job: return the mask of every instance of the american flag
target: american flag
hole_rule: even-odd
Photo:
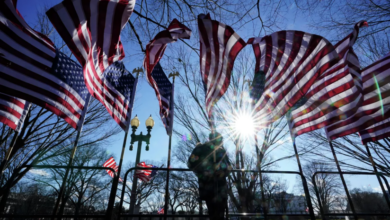
[[[152,87],[155,89],[156,95],[160,105],[160,116],[166,129],[168,135],[172,135],[173,106],[174,92],[174,87],[165,74],[160,64],[158,63],[156,64],[151,74],[148,74],[148,81],[151,82]]]
[[[147,79],[149,83],[155,91],[157,98],[159,102],[160,110],[160,116],[166,128],[168,136],[172,134],[173,112],[173,87],[160,66],[159,61],[162,57],[164,53],[168,43],[176,42],[179,39],[189,39],[191,35],[191,30],[187,27],[179,22],[178,20],[174,19],[168,27],[167,30],[162,31],[157,34],[154,39],[147,44],[146,49],[146,55],[144,61],[144,67],[147,73]]]
[[[246,45],[245,41],[229,26],[226,25],[215,20],[211,20],[210,15],[199,14],[198,17],[198,22],[200,45],[200,68],[206,95],[205,99],[206,103],[206,108],[209,119],[211,119],[214,106],[227,90],[230,84],[231,73],[233,68],[235,59],[238,54]]]
[[[108,0],[94,0],[74,1],[66,0],[47,11],[47,15],[55,28],[78,60],[83,65],[85,83],[90,93],[103,104],[114,119],[124,130],[128,130],[131,108],[131,101],[123,94],[108,80],[104,78],[104,73],[106,69],[116,61],[122,60],[125,56],[122,44],[120,40],[120,34],[122,29],[128,20],[134,8],[135,0],[126,1]]]
[[[256,120],[261,122],[258,126],[265,126],[283,116],[309,89],[316,79],[327,69],[338,62],[338,55],[331,43],[324,38],[320,36],[298,31],[280,31],[261,38],[252,38],[248,40],[248,44],[252,44],[256,61],[255,72],[262,71],[266,74],[265,90],[259,101],[254,106]]]
[[[157,64],[162,57],[164,53],[168,43],[176,42],[179,39],[190,39],[191,34],[191,30],[174,18],[170,24],[167,29],[158,33],[154,38],[154,39],[149,42],[146,47],[146,53],[144,61],[144,67],[147,73],[149,82],[156,91],[153,83],[153,79],[150,79],[150,75]]]
[[[51,111],[62,118],[73,127],[77,128],[82,120],[83,110],[86,104],[83,93],[73,86],[78,87],[79,74],[77,64],[72,61],[61,63],[62,58],[61,53],[57,52],[52,42],[42,34],[35,31],[30,28],[17,10],[12,0],[4,0],[0,2],[0,50],[3,55],[0,60],[0,82],[1,92],[34,103]],[[55,70],[64,72],[59,73]]]
[[[361,138],[363,144],[365,145],[369,142],[373,142],[378,141],[382,139],[390,137],[390,118],[385,119],[363,130],[359,131],[359,134]]]
[[[29,110],[31,104],[30,103],[18,98],[6,95],[7,94],[0,93],[0,122],[8,126],[17,132],[19,132],[24,122],[26,116]]]
[[[263,71],[259,71],[255,73],[252,83],[250,91],[250,96],[252,100],[252,104],[255,105],[260,98],[264,91],[265,81],[265,74]]]
[[[293,107],[288,110],[286,114],[286,118],[289,128],[290,133],[293,140],[294,141],[296,136],[294,132],[293,134],[293,128],[294,124],[292,118],[292,112],[302,106],[307,102],[307,98],[304,96],[299,100],[297,101]]]
[[[135,176],[145,182],[149,182],[157,173],[157,170],[136,170]],[[137,164],[137,167],[146,168],[157,168],[157,166],[145,164],[145,162],[141,162]]]
[[[265,74],[263,71],[260,71],[256,72],[252,81],[252,83],[250,87],[250,92],[249,92],[251,100],[252,108],[254,107],[257,102],[258,102],[264,91],[265,81]],[[255,126],[256,126],[261,123],[257,121],[254,122]],[[255,114],[254,109],[252,109],[252,113],[253,115]],[[257,128],[255,129],[259,129],[261,128]],[[257,138],[256,136],[255,134],[255,138]]]
[[[363,142],[374,140],[378,140],[384,137],[384,133],[386,132],[387,121],[390,117],[390,86],[389,88],[390,80],[390,53],[383,58],[372,64],[366,67],[362,71],[363,90],[364,100],[362,104],[354,115],[344,120],[326,127],[326,132],[329,139],[333,139],[358,132],[362,135]]]
[[[103,167],[107,167],[111,168],[115,170],[115,172],[118,172],[118,166],[117,166],[115,161],[113,157],[109,158],[103,165]],[[114,174],[113,171],[109,170],[106,170],[109,175],[113,178],[114,178]],[[120,178],[119,177],[119,181],[123,182],[124,181]]]
[[[164,214],[164,208],[160,208],[157,213],[158,214]]]
[[[105,70],[103,74],[104,78],[105,81],[109,83],[119,92],[124,96],[126,100],[130,100],[130,104],[127,108],[129,112],[129,116],[127,117],[131,117],[131,113],[137,85],[138,81],[138,78],[134,78],[132,74],[126,69],[122,61],[117,61],[112,64]],[[120,125],[122,123],[118,121],[117,121]],[[126,127],[122,127],[123,129],[127,129]],[[120,126],[125,126],[125,124],[124,124]]]
[[[297,136],[304,133],[312,131],[337,122],[354,114],[357,110],[363,101],[361,75],[360,64],[358,58],[354,52],[352,47],[358,36],[359,28],[367,25],[367,21],[360,21],[355,25],[352,33],[335,45],[336,51],[339,55],[341,61],[324,72],[310,88],[305,96],[309,99],[304,105],[292,112],[292,125],[291,133]]]

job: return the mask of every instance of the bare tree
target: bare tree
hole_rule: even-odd
[[[343,187],[342,189],[342,184],[338,175],[325,173],[320,173],[322,172],[331,171],[333,167],[326,163],[315,161],[310,161],[304,165],[304,175],[307,180],[309,188],[310,195],[311,195],[314,208],[318,211],[320,210],[319,202],[316,197],[316,189],[320,198],[322,206],[324,213],[329,213],[342,203],[340,200],[341,198]],[[312,177],[316,172],[320,172],[315,176],[314,180],[316,184],[317,188],[312,184]]]
[[[355,188],[351,190],[351,195],[353,203],[357,212],[371,213],[375,215],[374,213],[383,213],[388,212],[389,209],[381,193],[373,192],[372,190],[368,189],[361,189]],[[365,218],[368,219],[370,218]]]
[[[76,134],[76,130],[69,126],[66,122],[49,111],[33,105],[32,108],[27,116],[11,153],[8,161],[5,160],[5,154],[10,151],[10,143],[15,134],[12,130],[5,126],[0,127],[1,151],[1,163],[5,165],[5,171],[1,178],[0,185],[0,196],[2,196],[0,207],[4,207],[10,188],[16,184],[31,168],[26,168],[24,166],[42,163],[47,160],[54,157],[68,152],[74,141]],[[83,132],[81,136],[81,140],[88,138],[88,144],[97,144],[103,142],[120,131],[119,127],[114,124],[104,108],[98,101],[93,101],[88,111]],[[102,127],[109,128],[113,129],[102,129]],[[83,143],[78,146],[82,147]]]
[[[369,27],[361,30],[363,34],[360,34],[359,39],[356,43],[357,50],[363,66],[366,66],[376,60],[388,53],[390,50],[389,31],[390,11],[390,5],[388,1],[360,0],[333,1],[327,0],[328,1],[315,0],[299,1],[295,0],[295,3],[299,10],[296,12],[303,13],[307,13],[307,17],[311,19],[311,26],[326,34],[328,36],[339,36],[332,39],[335,43],[350,33],[354,24],[361,20],[367,20]]]
[[[71,175],[67,178],[65,192],[62,198],[64,202],[61,204],[60,213],[63,213],[67,201],[72,206],[72,210],[68,210],[68,213],[77,215],[81,213],[86,214],[99,208],[94,205],[98,200],[103,199],[103,191],[110,188],[111,183],[105,171],[89,169],[85,170],[79,169],[71,170]],[[110,157],[102,147],[92,144],[85,143],[83,147],[79,147],[76,155],[74,159],[74,166],[95,166],[99,167]],[[39,177],[33,176],[32,180],[33,180],[49,187],[58,195],[65,173],[64,169],[51,168],[46,171],[48,173],[47,177]],[[71,148],[67,153],[53,157],[43,162],[42,164],[47,165],[55,164],[62,166],[66,166],[69,160]]]
[[[146,182],[138,180],[138,184],[136,193],[137,195],[136,206],[146,210],[151,207],[152,203],[151,202],[156,195],[158,197],[159,192],[164,188],[165,176],[165,172],[158,172],[150,181]],[[134,171],[127,176],[127,180],[125,184],[125,197],[123,201],[126,204],[130,204],[131,193],[132,189],[132,182],[134,179]],[[134,167],[134,162],[130,161],[126,167],[128,169],[123,169],[121,175],[124,179],[125,172],[130,168]],[[118,187],[117,198],[119,199],[122,192],[122,187]],[[156,161],[145,161],[145,163],[150,164],[160,164]]]
[[[230,86],[225,94],[215,107],[215,119],[218,131],[222,133],[224,137],[224,147],[234,146],[235,151],[229,153],[231,163],[234,169],[258,169],[257,164],[261,164],[262,170],[268,169],[279,161],[293,157],[294,153],[281,157],[271,157],[271,152],[278,148],[283,147],[288,136],[287,124],[285,120],[279,120],[263,130],[259,133],[260,141],[258,150],[255,150],[253,136],[248,139],[252,141],[245,141],[238,135],[232,119],[237,118],[242,111],[248,110],[248,114],[250,114],[251,104],[248,94],[249,90],[246,80],[254,78],[251,70],[253,66],[247,53],[243,53],[237,59]],[[192,64],[187,55],[182,54],[180,61],[177,66],[181,66],[184,73],[179,79],[186,92],[182,92],[176,99],[175,108],[175,122],[186,129],[186,133],[177,131],[176,134],[180,137],[187,134],[191,134],[192,140],[183,141],[179,143],[175,153],[176,159],[185,164],[196,143],[205,141],[210,131],[208,124],[208,119],[204,105],[204,91],[199,71],[196,67],[197,64]],[[248,173],[234,172],[229,177],[229,181],[232,187],[229,188],[230,200],[236,207],[239,212],[254,212],[256,208],[255,197],[256,191],[260,191],[259,180],[259,175],[255,175]],[[243,148],[252,153],[244,154]]]

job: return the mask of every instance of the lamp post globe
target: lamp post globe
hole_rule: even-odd
[[[138,120],[137,114],[131,121],[130,123],[132,128],[138,129],[137,128],[139,127],[140,123],[139,118]]]
[[[155,122],[154,121],[151,115],[150,116],[146,121],[145,124],[148,129],[152,129],[154,125]]]

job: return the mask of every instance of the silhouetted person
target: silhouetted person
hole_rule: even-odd
[[[206,201],[210,218],[214,220],[223,219],[225,208],[227,208],[227,183],[226,178],[229,174],[231,167],[225,150],[223,147],[223,141],[222,137],[219,133],[209,134],[209,141],[203,144],[197,144],[188,160],[188,167],[195,173],[198,178],[200,199]]]

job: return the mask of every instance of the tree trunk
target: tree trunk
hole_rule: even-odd
[[[0,202],[0,214],[5,214],[6,203],[9,195],[10,193],[11,187],[7,184],[4,188]]]
[[[62,199],[62,200],[59,212],[58,211],[58,215],[62,215],[64,214],[64,210],[66,205],[66,203],[68,200],[70,196],[69,197],[70,192],[68,191]]]
[[[83,196],[83,194],[81,194],[78,199],[75,209],[75,215],[78,215],[80,210],[82,200]],[[77,220],[77,218],[74,219]]]

